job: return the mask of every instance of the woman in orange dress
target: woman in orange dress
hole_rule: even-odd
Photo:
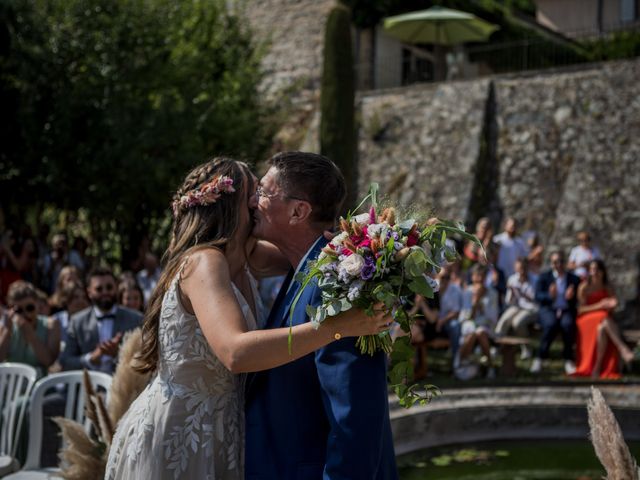
[[[619,368],[619,355],[627,365],[633,358],[633,353],[625,344],[611,315],[617,304],[617,299],[610,287],[604,262],[598,259],[590,262],[587,279],[580,286],[578,290],[578,301],[577,334],[576,341],[578,365],[574,376],[589,376],[593,378],[615,379],[620,377]]]

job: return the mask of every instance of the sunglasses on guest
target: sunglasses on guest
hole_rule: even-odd
[[[98,286],[93,289],[98,293],[102,293],[104,291],[103,290],[107,292],[111,292],[115,290],[115,286],[111,284],[108,284],[103,287],[104,286]]]
[[[24,313],[33,313],[36,309],[36,305],[31,303],[26,305],[23,307],[18,307],[13,309],[15,313],[20,315]]]

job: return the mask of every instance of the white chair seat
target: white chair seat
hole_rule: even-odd
[[[26,470],[20,471],[10,475],[3,478],[3,480],[49,480],[47,479],[56,480],[62,480],[63,478],[60,473],[60,470],[56,468],[45,468],[47,469],[31,470]]]
[[[8,455],[0,455],[0,477],[3,477],[13,472],[17,471],[20,467],[19,462],[14,458]]]
[[[15,458],[17,447],[22,429],[24,413],[34,384],[37,376],[36,370],[31,366],[18,363],[5,362],[0,365],[0,422],[3,426],[0,430],[0,478],[18,470],[20,466]]]

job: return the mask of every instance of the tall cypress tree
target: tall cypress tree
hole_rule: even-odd
[[[321,86],[321,108],[320,145],[321,153],[334,161],[344,174],[347,185],[347,193],[346,208],[354,208],[357,195],[357,159],[354,102],[355,96],[355,83],[351,35],[350,12],[347,7],[338,4],[331,11],[326,23],[322,81]]]

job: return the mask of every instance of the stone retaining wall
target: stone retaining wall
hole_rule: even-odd
[[[413,205],[433,211],[444,217],[466,220],[474,178],[474,169],[480,153],[484,112],[489,81],[415,86],[361,97],[359,109],[361,121],[359,137],[359,151],[360,191],[365,193],[371,180],[380,183],[381,191],[404,204]]]
[[[515,439],[587,439],[589,432],[588,418],[586,404],[591,395],[589,386],[568,387],[499,387],[449,390],[426,406],[415,406],[407,410],[397,407],[395,398],[390,397],[392,430],[396,455],[400,455],[421,449],[452,444],[461,444],[481,441]],[[603,396],[613,411],[627,441],[640,441],[640,388],[636,386],[600,386]]]

